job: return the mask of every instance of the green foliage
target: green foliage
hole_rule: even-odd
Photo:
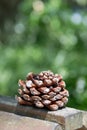
[[[66,80],[67,88],[70,92],[70,98],[68,106],[86,110],[87,104],[87,62],[86,58],[87,50],[87,35],[86,37],[87,31],[87,20],[86,11],[84,10],[73,10],[69,5],[64,2],[60,0],[50,0],[44,1],[46,0],[40,1],[34,0],[32,1],[28,0],[24,0],[20,5],[18,9],[18,13],[15,18],[15,24],[9,24],[9,27],[4,26],[4,34],[5,40],[3,40],[5,45],[1,44],[0,49],[0,89],[0,94],[6,95],[10,95],[14,96],[17,92],[18,85],[17,84],[19,78],[24,79],[27,73],[31,71],[33,71],[37,73],[43,70],[47,70],[49,69],[56,73],[58,73],[62,74],[65,80]],[[11,23],[11,21],[4,23],[7,25],[7,23]]]

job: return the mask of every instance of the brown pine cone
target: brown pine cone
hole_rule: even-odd
[[[33,105],[33,103],[28,101],[26,101],[20,97],[17,96],[15,97],[16,99],[20,105],[29,105],[29,106]]]
[[[43,108],[44,106],[42,102],[40,101],[34,101],[35,106],[39,108]]]
[[[38,89],[41,93],[46,94],[51,91],[50,90],[50,89],[46,87],[41,87]]]
[[[48,70],[49,71],[43,71],[38,74],[34,74],[33,72],[28,73],[27,77],[26,77],[25,81],[21,80],[19,80],[18,85],[19,83],[19,88],[18,90],[19,96],[16,96],[16,99],[20,105],[24,105],[33,106],[40,108],[48,108],[50,110],[55,111],[53,110],[58,110],[60,108],[64,108],[68,101],[69,94],[68,90],[65,89],[66,85],[64,81],[63,82],[63,78],[62,76],[58,74],[54,74],[54,73]]]
[[[55,111],[59,109],[57,108],[59,108],[57,104],[52,104],[48,106],[49,110]]]
[[[43,99],[38,96],[31,96],[32,100],[35,101],[41,101]]]

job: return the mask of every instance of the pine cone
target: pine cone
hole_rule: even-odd
[[[35,106],[39,108],[48,108],[50,110],[55,111],[53,110],[58,110],[60,108],[64,108],[68,101],[69,94],[68,90],[65,89],[66,85],[61,75],[55,74],[53,72],[49,71],[43,71],[38,74],[35,74],[31,72],[29,73],[28,74],[25,81],[21,80],[20,79],[18,83],[20,88],[18,90],[19,96],[16,96],[16,98],[19,104],[24,105]]]

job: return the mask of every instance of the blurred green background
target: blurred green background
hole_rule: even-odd
[[[21,0],[23,1],[17,0],[0,0],[0,95],[5,95],[14,96],[17,94],[18,84],[17,85],[18,79],[24,79],[28,72],[32,71],[37,73],[43,70],[51,70],[55,73],[58,73],[63,75],[65,82],[66,80],[67,88],[70,92],[70,96],[68,106],[81,109],[87,110],[87,53],[87,0],[30,0]]]

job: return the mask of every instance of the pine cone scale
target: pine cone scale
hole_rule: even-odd
[[[63,82],[63,78],[62,76],[58,74],[54,74],[53,72],[49,71],[43,71],[38,74],[34,74],[33,72],[28,73],[28,74],[25,81],[21,80],[19,80],[18,84],[20,88],[18,90],[19,96],[16,97],[17,100],[20,105],[24,105],[33,106],[40,108],[48,108],[50,110],[54,111],[59,109],[60,108],[64,108],[68,101],[69,94],[68,90],[65,89],[66,85],[64,81]]]

